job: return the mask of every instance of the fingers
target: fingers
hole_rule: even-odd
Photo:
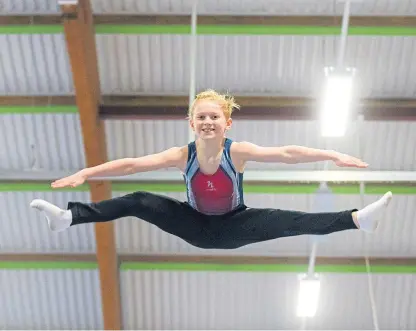
[[[344,167],[366,168],[370,165],[369,164],[357,158],[349,156],[348,156],[342,160],[341,159],[339,163],[338,161],[338,165]]]
[[[361,160],[357,159],[356,163],[357,165],[358,166],[363,168],[368,167],[368,163],[364,162]]]
[[[74,186],[73,186],[76,182],[73,180],[69,178],[62,178],[64,179],[60,179],[51,183],[51,187],[56,188],[60,188],[69,186],[76,187]]]
[[[53,182],[51,185],[52,188],[60,188],[68,186],[68,183],[62,182],[63,181],[59,182]]]
[[[368,165],[369,164],[360,160],[357,162],[357,166],[358,165],[362,167],[367,167]]]
[[[367,165],[359,164],[361,165],[357,165],[354,167],[362,168],[366,168],[369,166]]]
[[[58,180],[57,180],[52,183],[52,186],[58,186],[65,185],[66,182],[67,184],[69,180],[67,179],[69,178],[63,178]]]
[[[52,184],[56,184],[59,185],[63,183],[67,182],[71,179],[68,177],[64,177],[66,178],[62,178],[54,181]]]
[[[351,163],[347,163],[346,166],[349,167],[367,168],[368,166],[368,164],[363,162],[355,162]]]
[[[59,183],[52,183],[51,186],[52,188],[56,188],[71,187],[76,187],[80,185],[80,183],[74,182],[63,182]]]
[[[351,167],[366,168],[368,167],[368,164],[363,162],[357,162],[353,164],[352,163]]]
[[[360,168],[364,168],[368,166],[368,164],[360,160],[357,160],[353,162],[352,161],[351,166],[359,167]]]
[[[350,161],[350,166],[355,167],[364,168],[368,167],[368,163],[364,162],[361,160],[355,157],[350,156],[348,161]]]
[[[71,177],[67,177],[58,180],[51,183],[51,187],[54,188],[72,187],[76,187],[84,183],[85,181],[85,180],[78,178]]]

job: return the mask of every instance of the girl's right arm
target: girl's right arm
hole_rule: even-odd
[[[107,162],[97,166],[84,169],[70,176],[58,180],[52,183],[52,187],[57,188],[69,186],[75,187],[84,183],[88,178],[114,176],[122,176],[129,175],[140,172],[144,172],[162,169],[163,168],[175,167],[183,171],[186,165],[187,153],[187,146],[182,147],[174,147],[158,153],[136,158],[125,158]]]

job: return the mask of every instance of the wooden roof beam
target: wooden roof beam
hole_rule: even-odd
[[[67,14],[63,22],[66,44],[71,66],[74,85],[76,93],[75,97],[79,112],[84,144],[87,166],[92,167],[107,161],[104,125],[98,115],[98,108],[100,101],[100,89],[93,22],[90,0],[85,0],[76,5],[67,5],[61,6],[62,13]],[[121,330],[120,290],[119,285],[119,271],[115,240],[114,227],[113,222],[95,223],[97,258],[99,269],[104,326],[105,330]],[[109,182],[90,182],[91,201],[99,201],[111,198],[111,187]]]

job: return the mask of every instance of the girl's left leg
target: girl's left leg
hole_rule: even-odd
[[[252,208],[242,209],[234,213],[227,214],[218,225],[221,227],[221,240],[217,242],[221,247],[217,248],[235,248],[254,243],[285,237],[303,235],[324,235],[336,232],[355,229],[361,229],[368,232],[373,232],[377,227],[380,215],[383,210],[388,204],[392,197],[391,192],[387,192],[382,198],[360,210],[354,209],[339,212],[319,213],[312,213],[266,208]]]

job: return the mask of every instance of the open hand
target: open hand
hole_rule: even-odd
[[[350,167],[363,168],[367,168],[368,164],[359,159],[346,154],[339,153],[334,161],[337,166],[342,167]]]
[[[83,184],[87,178],[85,175],[80,172],[78,172],[73,175],[54,181],[51,185],[52,188],[73,187],[76,187]]]

